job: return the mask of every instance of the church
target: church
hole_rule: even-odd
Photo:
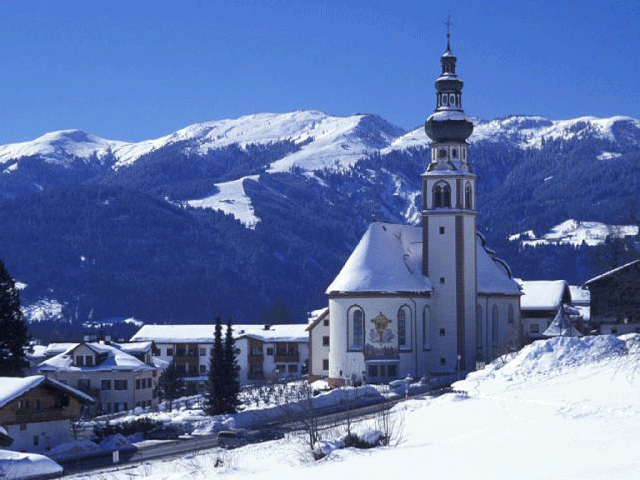
[[[384,383],[398,378],[456,374],[474,370],[478,362],[487,362],[517,346],[520,340],[520,289],[506,264],[495,256],[476,229],[476,179],[468,154],[468,140],[474,127],[462,108],[462,81],[456,72],[456,58],[450,49],[450,37],[447,33],[447,47],[440,60],[442,72],[436,80],[436,109],[425,122],[425,131],[430,140],[430,158],[422,176],[422,226],[416,226],[376,222],[371,224],[335,279],[326,290],[329,300],[328,310],[310,324],[311,377],[327,377],[331,386],[354,382]],[[321,331],[329,333],[321,340]]]

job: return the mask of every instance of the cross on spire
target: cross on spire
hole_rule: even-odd
[[[450,50],[450,28],[452,24],[451,20],[450,19],[450,15],[449,13],[447,20],[447,21],[445,24],[447,28],[447,49]]]

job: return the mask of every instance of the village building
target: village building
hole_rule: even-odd
[[[306,324],[293,325],[233,325],[232,329],[236,343],[236,358],[240,371],[240,384],[259,382],[286,377],[298,377],[305,373],[308,356],[308,336],[304,331]],[[154,355],[166,362],[174,361],[182,375],[189,393],[200,393],[205,391],[211,355],[213,347],[215,325],[209,324],[208,325],[145,325],[131,338],[131,342],[154,341]],[[227,328],[223,327],[223,338]]]
[[[94,400],[88,395],[53,379],[40,375],[36,375],[23,378],[9,377],[0,377],[0,429],[3,447],[16,451],[45,452],[61,443],[68,442],[71,438],[71,422],[77,420],[87,406],[93,404]]]
[[[329,366],[330,338],[329,307],[312,311],[309,316],[307,330],[309,337],[309,380],[312,381],[328,376]]]
[[[91,413],[106,414],[130,410],[136,407],[149,407],[156,406],[158,402],[155,392],[159,376],[167,363],[154,358],[151,353],[152,343],[128,344],[113,344],[107,340],[103,342],[60,344],[50,344],[45,351],[48,358],[37,366],[38,372],[88,394],[97,401]]]
[[[468,154],[468,139],[473,130],[473,124],[464,113],[462,106],[462,81],[456,72],[456,59],[451,50],[448,37],[447,48],[441,58],[442,73],[436,80],[436,108],[425,124],[425,132],[431,140],[430,154],[422,180],[422,223],[420,227],[377,222],[371,224],[337,276],[326,290],[329,300],[329,338],[328,371],[319,368],[316,362],[326,354],[316,340],[315,328],[327,328],[323,321],[311,326],[312,350],[312,375],[328,376],[329,384],[338,385],[348,382],[386,382],[403,376],[444,375],[465,372],[516,347],[520,340],[520,288],[513,279],[509,267],[489,249],[483,237],[476,233],[476,178]]]
[[[591,292],[591,324],[596,327],[601,334],[609,334],[620,335],[630,333],[640,333],[640,260],[636,260],[619,267],[608,271],[585,282],[585,286]]]
[[[518,282],[522,289],[521,306],[521,315],[524,339],[526,344],[538,339],[546,338],[545,333],[559,313],[562,308],[571,304],[572,300],[571,293],[568,283],[563,280],[555,280],[549,281],[545,280],[525,281],[518,279]]]

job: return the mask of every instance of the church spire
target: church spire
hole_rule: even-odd
[[[450,27],[452,24],[451,20],[450,19],[450,15],[449,13],[447,20],[448,21],[444,24],[447,26],[447,50],[445,51],[449,52],[451,51],[450,42]]]

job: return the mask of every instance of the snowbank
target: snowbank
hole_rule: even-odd
[[[54,461],[42,455],[22,453],[3,450],[0,450],[0,476],[7,479],[18,480],[61,474],[64,469]]]

